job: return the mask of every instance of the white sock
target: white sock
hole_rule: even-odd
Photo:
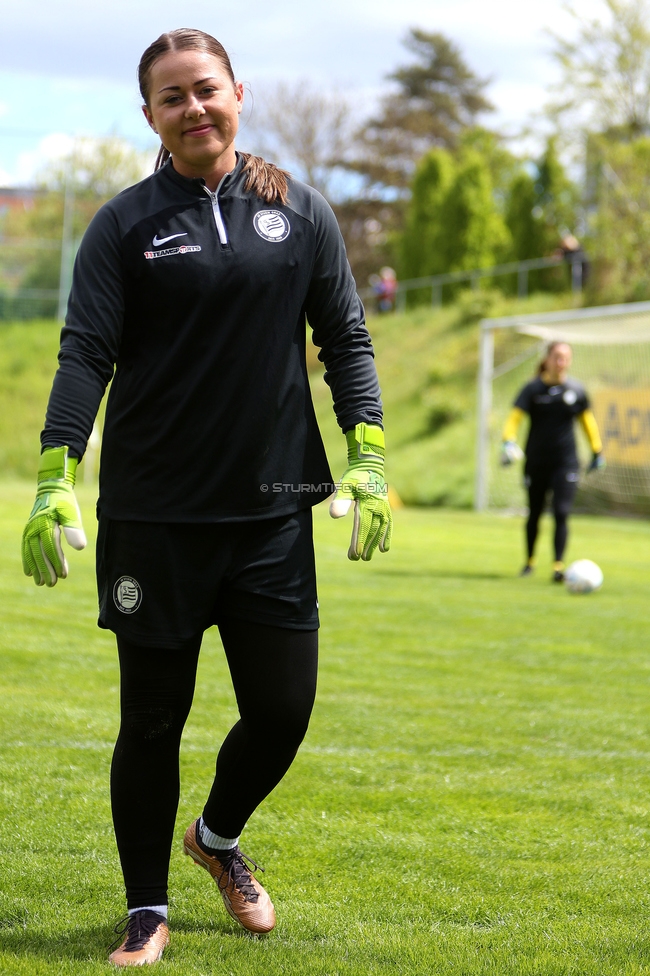
[[[130,916],[140,911],[146,910],[155,912],[163,916],[166,920],[168,916],[168,905],[157,905],[155,906],[146,906],[130,909],[128,911],[128,915]]]
[[[239,836],[234,838],[225,838],[212,832],[205,824],[202,817],[199,820],[199,835],[203,844],[210,848],[220,850],[228,850],[236,847],[239,840]]]

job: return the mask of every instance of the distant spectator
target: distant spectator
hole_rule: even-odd
[[[380,269],[379,275],[371,275],[369,281],[377,297],[377,308],[380,313],[392,311],[395,309],[396,297],[398,285],[396,272],[390,267],[387,266]]]
[[[590,265],[588,257],[584,249],[578,240],[573,234],[567,232],[561,238],[560,245],[555,253],[558,257],[562,257],[564,261],[571,265],[572,290],[576,291],[581,289],[585,284],[588,278]]]

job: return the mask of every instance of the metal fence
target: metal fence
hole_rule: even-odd
[[[0,283],[0,319],[56,316],[60,319],[64,318],[71,281],[72,266],[79,241],[71,240],[71,229],[66,225],[61,240],[28,238],[10,238],[0,236],[0,257],[8,248],[14,258],[18,251],[56,250],[61,253],[59,288],[23,288]],[[508,276],[517,276],[517,295],[524,298],[528,293],[530,272],[571,264],[571,285],[574,292],[580,291],[583,285],[584,255],[569,256],[555,256],[508,263],[466,271],[452,272],[400,281],[397,285],[395,307],[400,311],[406,310],[409,292],[430,290],[430,301],[433,306],[442,306],[444,286],[468,283],[473,290],[479,288],[482,280]],[[367,302],[378,296],[373,288],[359,289],[359,297]],[[11,274],[4,279],[11,280]]]
[[[437,307],[443,304],[443,286],[468,282],[471,288],[476,289],[480,286],[481,280],[510,275],[517,275],[517,295],[524,298],[528,293],[529,277],[530,272],[567,264],[571,264],[571,286],[574,293],[582,290],[585,257],[581,253],[574,256],[555,256],[507,263],[485,268],[441,274],[399,281],[396,293],[396,309],[402,311],[406,310],[408,293],[415,290],[431,289],[431,304]],[[378,295],[373,288],[359,289],[359,296],[364,302]]]
[[[71,284],[72,268],[79,242],[72,240],[70,227],[64,225],[64,233],[61,240],[46,238],[14,238],[0,235],[0,319],[52,317],[64,318]],[[58,252],[58,287],[43,288],[37,287],[24,287],[20,284],[37,252]]]
[[[62,240],[42,238],[19,238],[0,236],[0,319],[8,319],[56,316],[61,298],[61,288],[22,287],[20,283],[37,253],[45,251],[62,253]]]

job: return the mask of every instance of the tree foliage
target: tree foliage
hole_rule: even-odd
[[[405,226],[401,242],[400,272],[402,277],[412,278],[440,273],[446,270],[443,243],[444,228],[441,223],[442,206],[453,180],[455,167],[453,158],[447,150],[433,149],[422,157],[417,167],[411,187],[411,196],[406,213]]]
[[[137,182],[153,170],[154,159],[136,149],[124,139],[115,136],[98,139],[84,138],[76,139],[72,148],[64,157],[49,162],[44,165],[37,179],[41,185],[55,192],[64,192],[67,183],[73,188],[75,196],[100,202],[110,199],[123,189]]]
[[[571,40],[554,35],[554,54],[563,74],[555,92],[560,97],[547,108],[562,133],[580,146],[580,154],[585,166],[582,190],[583,223],[586,227],[585,243],[592,260],[588,289],[590,299],[603,303],[648,298],[647,267],[650,260],[650,190],[647,183],[650,160],[650,8],[648,0],[600,0],[601,16],[583,16],[575,6],[568,6],[578,29]],[[561,213],[556,220],[570,226],[565,214]]]
[[[556,251],[563,236],[575,228],[577,189],[568,176],[558,156],[555,139],[550,139],[544,152],[538,160],[525,165],[508,151],[494,134],[480,129],[466,131],[457,152],[436,148],[424,155],[418,164],[412,183],[400,245],[400,273],[402,278],[421,277],[447,272],[484,268],[509,260],[522,260],[547,256]],[[530,284],[535,288],[555,290],[567,287],[565,268],[533,273]]]
[[[61,272],[61,250],[55,245],[62,242],[66,189],[71,213],[71,237],[73,242],[79,241],[93,216],[102,204],[127,186],[141,179],[153,166],[153,159],[147,159],[127,142],[115,136],[103,139],[78,139],[66,156],[45,162],[38,177],[42,192],[37,195],[31,209],[10,211],[3,220],[2,234],[22,241],[10,266],[5,254],[0,255],[0,287],[18,288],[18,293],[33,289],[57,290]],[[30,304],[34,314],[51,314],[57,302],[46,299]],[[47,247],[50,241],[54,247]]]
[[[444,149],[435,149],[426,154],[419,163],[413,180],[411,197],[407,209],[404,232],[402,236],[400,274],[406,278],[423,276],[452,271],[470,270],[493,265],[505,257],[509,248],[510,236],[496,201],[490,168],[485,156],[470,147],[455,155]]]
[[[482,156],[489,170],[496,202],[500,210],[504,209],[505,203],[512,181],[520,168],[521,162],[506,146],[503,139],[498,133],[479,126],[475,126],[464,131],[460,138],[460,152],[467,150],[473,150]]]
[[[618,302],[650,299],[650,284],[647,270],[650,263],[650,189],[647,176],[650,171],[650,138],[644,137],[628,142],[592,136],[591,143],[592,166],[598,170],[590,228],[589,245],[593,263],[590,285],[591,296],[595,301]]]
[[[355,278],[360,288],[364,287],[368,282],[371,274],[376,274],[383,265],[396,265],[395,241],[400,238],[402,211],[393,204],[383,203],[363,198],[350,198],[333,204],[333,209],[344,239],[348,258]]]
[[[512,239],[512,259],[519,260],[548,256],[557,248],[563,235],[575,230],[579,190],[568,176],[558,156],[556,139],[550,138],[542,156],[529,169],[521,169],[512,181],[506,204],[506,220]]]
[[[396,84],[396,90],[383,99],[377,116],[368,120],[357,134],[356,154],[350,166],[363,175],[369,191],[382,192],[389,188],[404,192],[411,181],[417,161],[430,149],[437,147],[454,150],[458,147],[463,132],[474,125],[478,116],[494,108],[483,93],[488,82],[477,77],[467,65],[458,47],[443,34],[412,28],[403,43],[414,56],[414,61],[398,69],[387,77]]]
[[[535,178],[526,170],[522,169],[513,180],[508,197],[505,219],[511,235],[512,247],[512,256],[514,260],[524,260],[544,256],[546,249],[545,230],[538,205],[539,194],[536,189]]]
[[[462,155],[453,181],[441,207],[440,218],[444,233],[442,244],[445,263],[449,271],[469,270],[492,266],[506,257],[509,246],[509,234],[502,216],[498,209],[494,198],[491,174],[484,157],[470,149]]]
[[[586,128],[597,131],[616,129],[632,137],[650,132],[650,13],[647,0],[602,0],[604,18],[583,17],[571,3],[566,8],[576,21],[577,32],[573,40],[551,33],[554,44],[553,54],[562,71],[561,82],[554,88],[558,98],[548,106],[549,113],[560,122],[573,127],[573,134]]]

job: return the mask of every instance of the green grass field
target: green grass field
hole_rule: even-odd
[[[548,527],[542,541],[539,575],[523,581],[514,577],[521,562],[521,521],[465,512],[399,510],[393,552],[363,566],[344,559],[350,521],[333,523],[318,509],[316,527],[323,629],[319,696],[308,738],[287,777],[249,823],[242,846],[266,867],[264,879],[278,909],[279,927],[264,940],[247,936],[225,913],[214,885],[180,853],[181,832],[202,809],[218,744],[236,715],[217,633],[206,635],[196,698],[182,750],[182,799],[171,869],[171,945],[156,972],[192,976],[365,976],[376,973],[519,976],[650,974],[649,725],[650,658],[647,653],[649,524],[640,522],[575,517],[569,556],[594,558],[605,570],[605,586],[599,594],[575,598],[550,582]],[[71,577],[51,591],[36,588],[19,570],[18,542],[33,490],[21,481],[0,484],[0,576],[3,596],[1,749],[0,974],[104,974],[112,924],[123,915],[123,895],[108,802],[108,770],[118,719],[118,676],[112,636],[97,630],[92,551],[71,555]],[[93,530],[92,493],[82,487],[80,494],[87,529]]]

